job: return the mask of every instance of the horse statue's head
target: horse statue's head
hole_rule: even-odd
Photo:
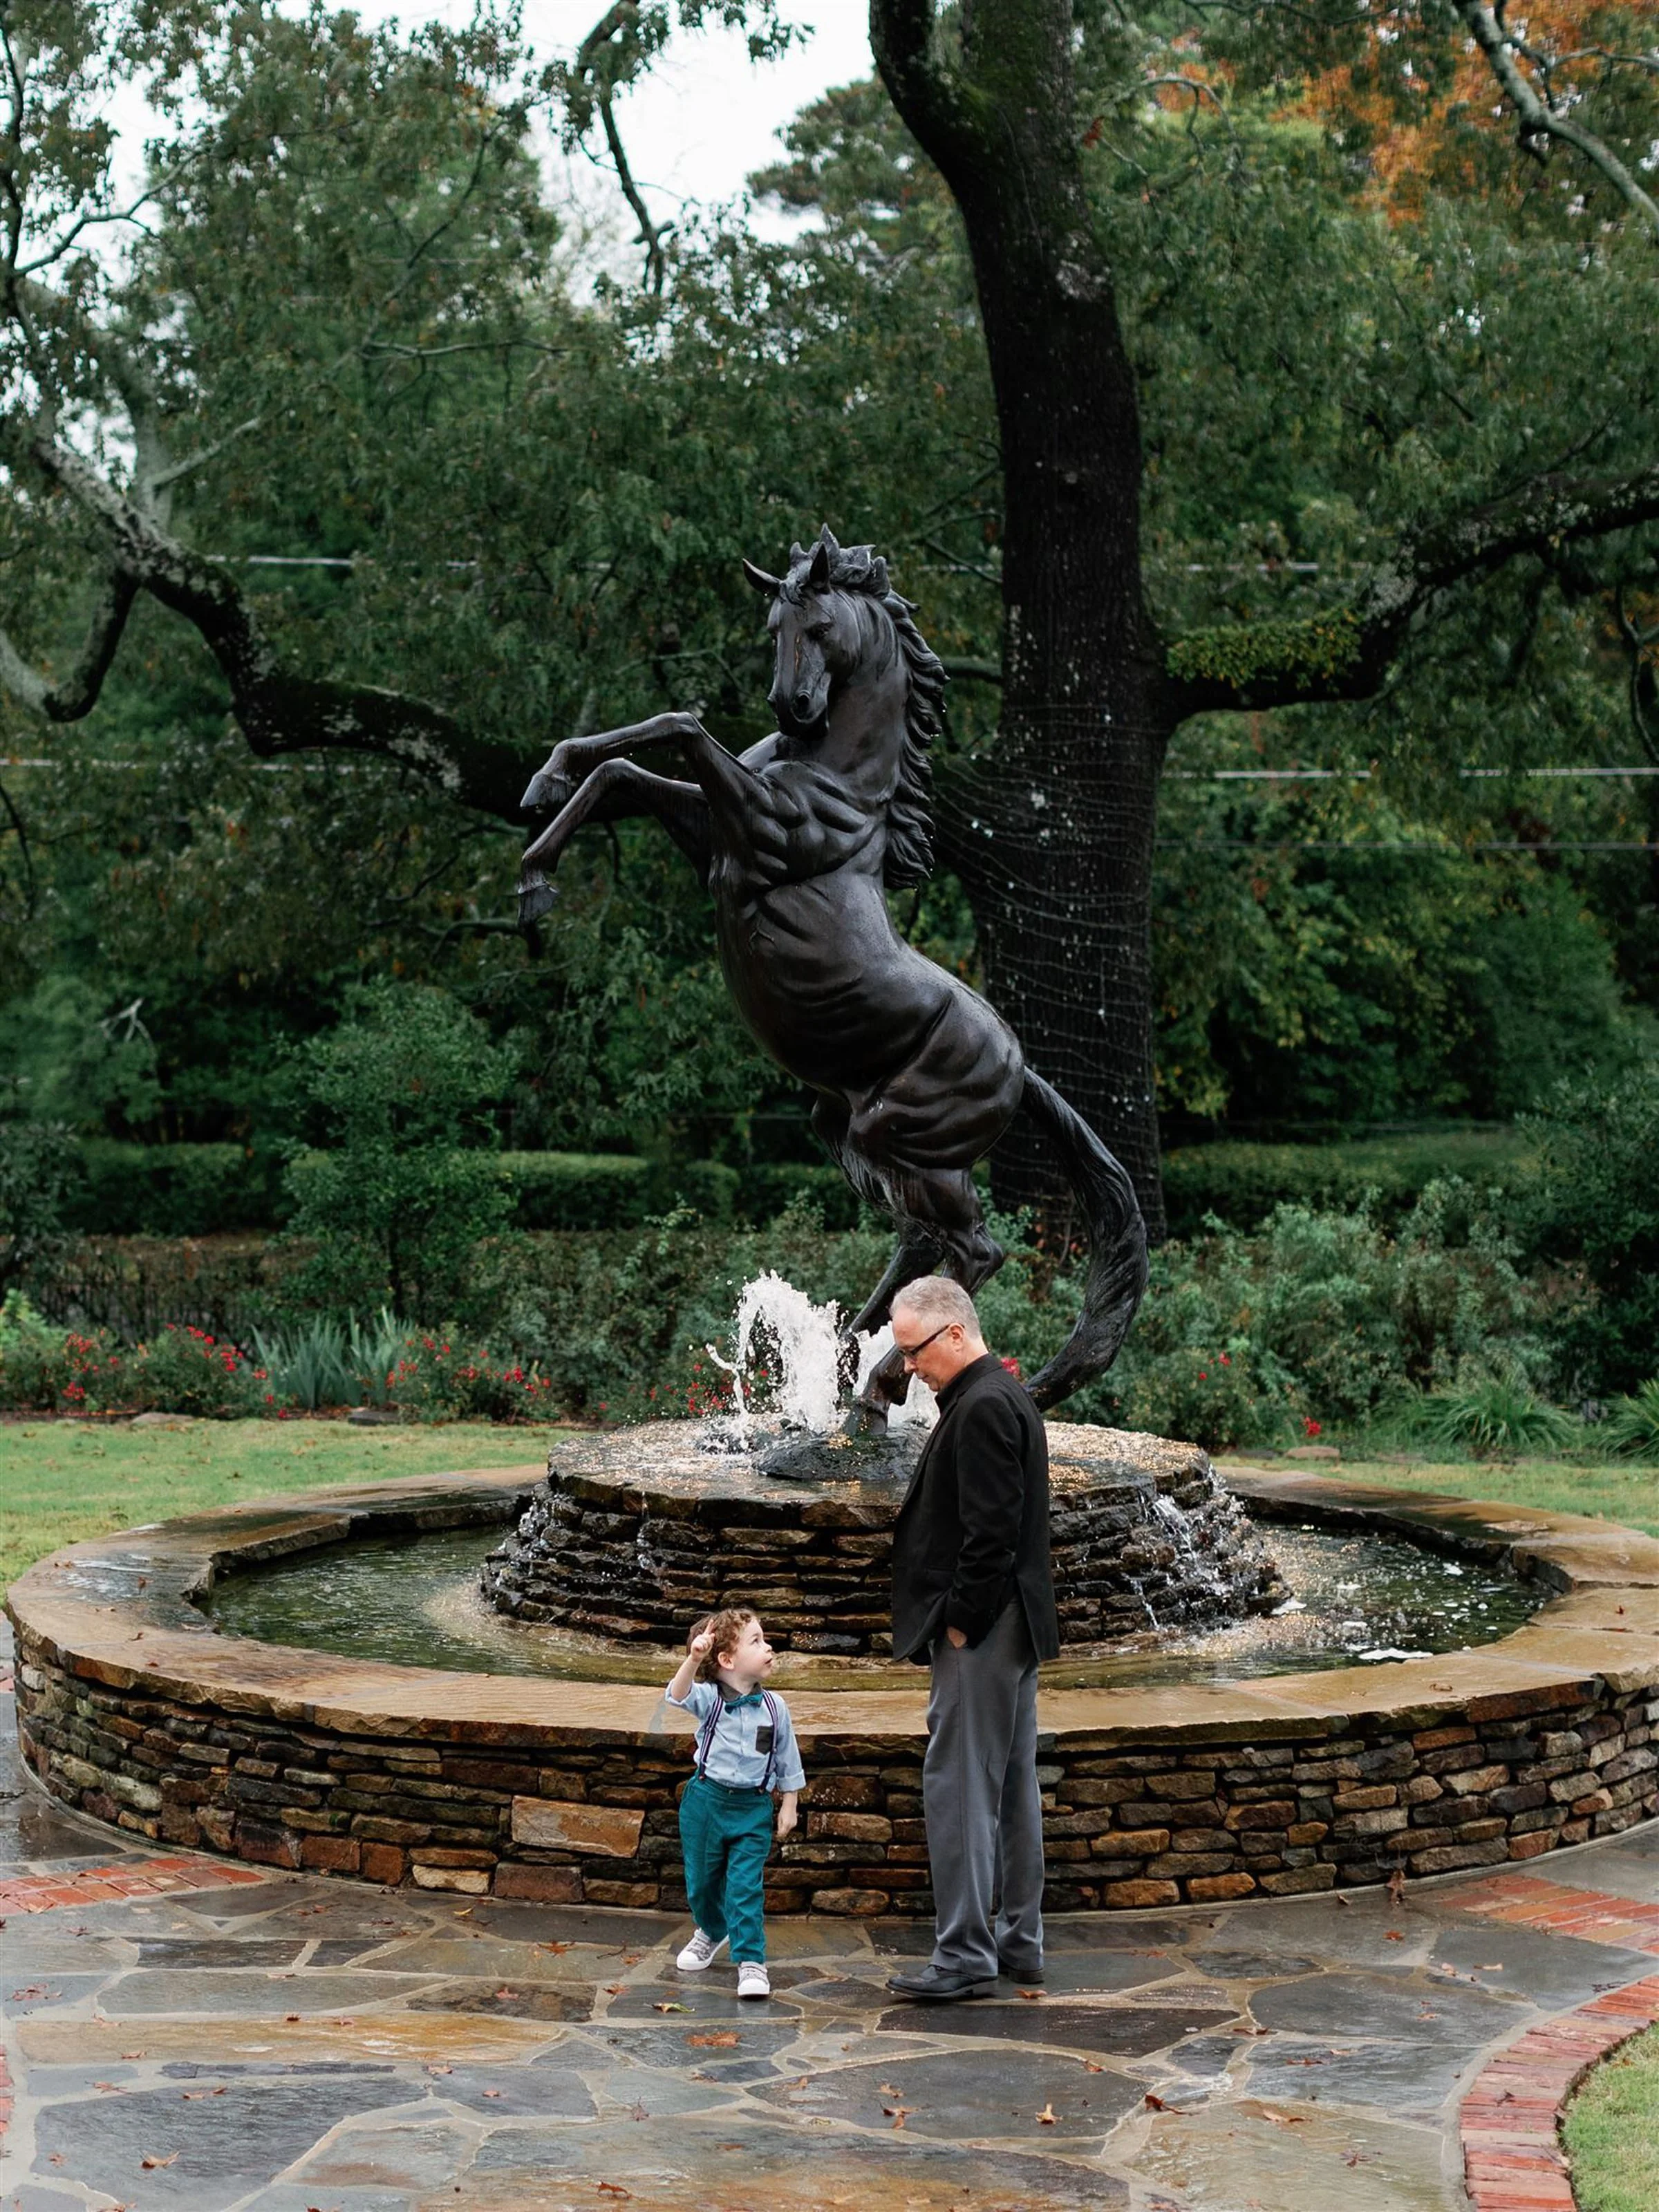
[[[886,561],[869,546],[842,547],[826,526],[811,547],[792,544],[788,569],[779,578],[744,560],[747,581],[773,600],[768,623],[775,641],[775,671],[769,699],[781,733],[808,743],[825,733],[833,702],[848,683],[902,665],[905,688],[896,785],[888,805],[888,843],[884,878],[891,889],[923,880],[932,871],[930,778],[927,748],[940,726],[945,674],[915,623],[913,606],[891,589]]]

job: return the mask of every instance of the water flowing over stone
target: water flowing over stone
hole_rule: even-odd
[[[632,1643],[678,1644],[696,1615],[725,1604],[754,1605],[781,1650],[877,1656],[890,1649],[889,1595],[892,1527],[924,1430],[917,1425],[890,1439],[873,1475],[853,1441],[822,1439],[824,1454],[845,1453],[856,1470],[848,1480],[781,1480],[767,1471],[764,1449],[709,1456],[695,1423],[663,1423],[562,1443],[520,1527],[484,1562],[483,1588],[498,1609],[515,1618]],[[1287,1595],[1270,1555],[1197,1446],[1091,1426],[1049,1423],[1054,1553],[1062,1640],[1069,1648],[1093,1644],[1158,1627],[1223,1622],[1277,1606]]]

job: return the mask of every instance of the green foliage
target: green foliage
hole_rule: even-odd
[[[167,1324],[147,1342],[125,1349],[106,1330],[67,1330],[47,1322],[17,1293],[10,1293],[0,1309],[0,1406],[8,1410],[68,1413],[132,1413],[157,1410],[205,1418],[248,1417],[272,1411],[276,1402],[265,1374],[234,1346],[192,1326]]]
[[[334,1145],[289,1176],[293,1233],[319,1241],[311,1272],[315,1293],[331,1304],[351,1305],[385,1293],[399,1310],[450,1311],[465,1295],[480,1241],[500,1231],[510,1210],[510,1194],[488,1146],[495,1136],[486,1109],[507,1085],[508,1064],[477,1022],[442,993],[420,986],[380,985],[358,994],[351,1019],[306,1048],[305,1093]]]
[[[1165,659],[1171,676],[1188,680],[1207,679],[1229,684],[1247,695],[1252,684],[1270,683],[1276,678],[1335,678],[1358,659],[1361,640],[1358,618],[1344,609],[1327,617],[1220,626],[1192,631],[1171,643]]]
[[[276,1153],[232,1144],[139,1146],[89,1138],[78,1147],[81,1172],[64,1212],[64,1224],[71,1229],[107,1236],[143,1234],[166,1237],[196,1236],[273,1227],[281,1216],[283,1162]]]
[[[1650,1060],[1611,1087],[1564,1083],[1528,1127],[1540,1149],[1540,1170],[1526,1223],[1534,1264],[1564,1272],[1578,1294],[1559,1328],[1555,1360],[1565,1385],[1579,1395],[1632,1390],[1650,1375],[1659,1321],[1659,1189],[1652,1164],[1659,1152],[1659,1060]]]
[[[271,1331],[252,1330],[252,1341],[255,1359],[265,1371],[277,1403],[311,1412],[358,1401],[358,1382],[349,1350],[346,1326],[331,1314],[313,1314],[289,1326]]]
[[[1607,1410],[1604,1433],[1607,1441],[1613,1449],[1643,1458],[1659,1457],[1659,1377],[1652,1377],[1640,1384],[1633,1394],[1616,1399]]]
[[[75,1155],[69,1133],[58,1123],[0,1117],[0,1295],[42,1260],[58,1237],[66,1211],[66,1199],[74,1181]]]
[[[1337,1143],[1277,1144],[1222,1141],[1178,1149],[1164,1156],[1164,1184],[1171,1233],[1182,1237],[1198,1232],[1212,1214],[1234,1229],[1255,1230],[1281,1202],[1341,1211],[1366,1204],[1378,1221],[1396,1222],[1415,1205],[1432,1182],[1455,1177],[1481,1189],[1512,1189],[1528,1182],[1536,1161],[1533,1145],[1516,1130],[1450,1130]]]
[[[1547,1455],[1582,1446],[1585,1440],[1584,1425],[1542,1397],[1517,1365],[1495,1370],[1473,1371],[1455,1382],[1402,1401],[1393,1412],[1391,1424],[1407,1436],[1449,1449],[1473,1452],[1476,1456],[1513,1458],[1525,1454]]]

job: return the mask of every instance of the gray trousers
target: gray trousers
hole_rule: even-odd
[[[997,1973],[999,1956],[1020,1971],[1038,1967],[1042,1959],[1042,1899],[1044,1873],[1040,1789],[1036,1771],[1036,1660],[1023,1607],[1016,1596],[978,1646],[956,1649],[942,1632],[932,1648],[932,1680],[923,1784],[924,1810],[937,1919],[933,1964],[945,1972],[989,1979]]]

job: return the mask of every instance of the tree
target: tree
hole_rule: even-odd
[[[930,575],[965,663],[1000,662],[1000,725],[941,764],[940,846],[971,899],[988,988],[1033,1057],[1127,1158],[1158,1225],[1149,906],[1159,784],[1171,735],[1198,717],[1369,700],[1492,626],[1487,596],[1511,591],[1625,619],[1633,700],[1650,699],[1651,520],[1659,514],[1652,246],[1636,149],[1651,141],[1656,84],[1613,12],[1558,8],[1577,46],[1516,40],[1480,8],[1161,4],[1138,27],[1094,0],[872,0],[872,47],[895,105],[960,211],[975,291],[951,331],[989,368],[1000,494],[906,520],[915,540],[954,550]],[[647,299],[578,314],[560,295],[512,43],[491,24],[396,43],[350,24],[180,7],[159,17],[12,3],[1,270],[11,528],[29,563],[0,672],[13,697],[49,722],[89,710],[141,592],[196,628],[256,752],[343,747],[400,763],[463,805],[509,820],[550,717],[580,727],[612,677],[682,705],[690,683],[740,723],[757,702],[754,644],[716,575],[775,508],[782,538],[849,458],[866,512],[884,517],[860,368],[861,310],[799,279],[808,261],[726,239],[669,248],[647,222]],[[153,161],[155,237],[118,275],[84,250],[89,230],[121,215],[100,112],[112,81],[145,73],[184,108]],[[573,130],[586,111],[615,135],[614,91],[647,61],[673,19],[660,5],[611,9],[558,87]],[[297,591],[276,605],[228,558],[251,515],[353,565],[350,620]],[[1516,155],[1465,96],[1473,56],[1519,112],[1528,151]],[[904,402],[908,483],[924,480],[946,432],[914,382]],[[1390,202],[1389,151],[1413,129],[1432,140],[1431,186]],[[974,650],[957,587],[1000,598],[996,651]],[[997,1166],[1004,1200],[1046,1195],[1046,1165],[1012,1152]],[[810,360],[778,301],[815,315]],[[904,282],[889,267],[869,308],[879,319]],[[735,380],[716,331],[748,331]]]

